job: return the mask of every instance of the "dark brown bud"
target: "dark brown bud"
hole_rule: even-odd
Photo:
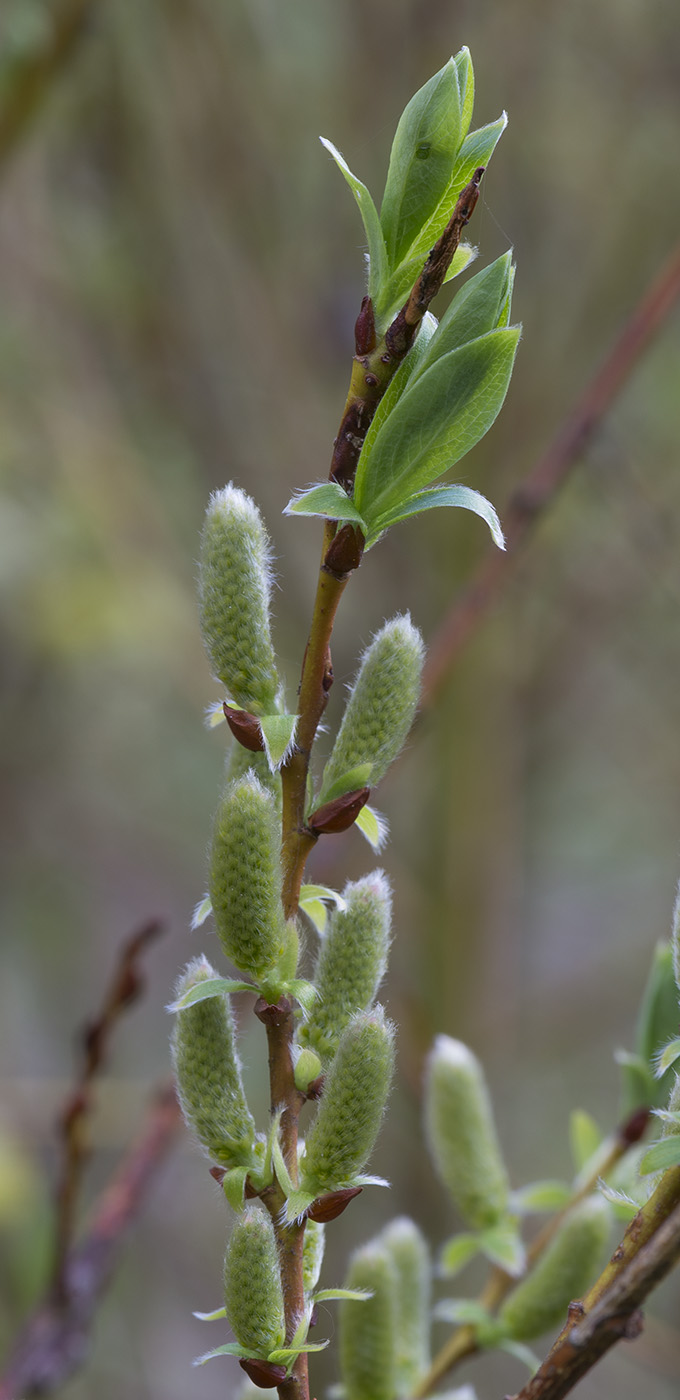
[[[370,796],[370,788],[364,788],[347,793],[326,803],[311,815],[308,824],[311,831],[316,835],[341,833],[348,829],[354,822]]]
[[[648,1106],[642,1106],[635,1110],[630,1116],[620,1127],[618,1131],[619,1141],[626,1146],[634,1145],[642,1138],[649,1121],[651,1111]]]
[[[282,1025],[291,1010],[292,1003],[288,997],[282,997],[280,1002],[271,1004],[262,996],[257,999],[253,1009],[256,1016],[265,1026],[278,1027]]]
[[[376,342],[375,321],[372,300],[367,295],[362,298],[361,308],[355,324],[355,348],[357,357],[368,354],[375,348]]]
[[[239,1364],[256,1387],[266,1389],[274,1389],[286,1379],[286,1367],[255,1359],[240,1359]]]
[[[327,1194],[318,1198],[308,1209],[306,1214],[309,1219],[317,1223],[327,1223],[335,1219],[342,1214],[349,1204],[351,1200],[361,1193],[363,1188],[359,1187],[348,1187]]]
[[[221,1186],[222,1186],[226,1173],[226,1169],[218,1166],[214,1166],[209,1169],[210,1176]]]
[[[335,576],[342,577],[359,567],[363,553],[365,542],[361,531],[351,523],[347,522],[337,532],[326,553],[324,560],[324,568]]]
[[[260,752],[264,750],[264,742],[260,725],[258,719],[247,711],[231,709],[225,701],[223,706],[225,717],[232,733],[239,743],[250,752]]]
[[[307,1086],[306,1097],[310,1100],[316,1101],[321,1098],[323,1091],[325,1080],[325,1075],[321,1074]]]

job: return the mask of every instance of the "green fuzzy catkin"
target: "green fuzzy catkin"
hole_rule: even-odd
[[[281,779],[280,772],[272,772],[265,752],[251,752],[234,739],[228,754],[225,769],[227,783],[241,779],[251,772],[255,775],[263,787],[272,792],[275,798],[277,811],[281,809]]]
[[[247,1165],[251,1159],[256,1140],[255,1125],[244,1094],[236,1045],[234,1021],[228,996],[216,996],[177,1012],[171,1045],[179,1099],[186,1121],[210,1157],[226,1167]],[[195,985],[218,975],[202,955],[191,962],[180,977],[175,991],[178,998]]]
[[[301,1188],[317,1193],[339,1189],[350,1183],[362,1169],[371,1153],[377,1137],[392,1077],[394,1056],[394,1027],[385,1019],[382,1007],[377,1006],[370,1012],[357,1015],[345,1029],[326,1079],[322,1098],[308,1137],[301,1165]]]
[[[394,1264],[396,1280],[396,1395],[407,1397],[411,1395],[419,1381],[429,1368],[430,1359],[431,1258],[427,1242],[416,1224],[409,1217],[398,1217],[383,1230],[380,1237]]]
[[[348,884],[343,892],[346,908],[333,912],[318,955],[314,981],[318,996],[308,1019],[300,1030],[300,1043],[314,1049],[327,1066],[334,1053],[340,1036],[354,1014],[371,1008],[385,972],[390,938],[391,894],[388,880],[380,869],[354,883]]]
[[[434,1165],[466,1225],[475,1231],[497,1223],[508,1209],[509,1185],[494,1124],[492,1108],[481,1065],[471,1051],[462,1042],[439,1035],[429,1056],[426,1075],[425,1112],[426,1133]]]
[[[229,485],[211,495],[202,536],[199,578],[199,603],[201,627],[214,675],[224,684],[233,700],[244,709],[259,715],[273,712],[279,683],[270,633],[269,608],[271,577],[269,541],[259,512],[254,502],[242,491]]]
[[[420,694],[420,681],[425,649],[421,636],[407,614],[388,621],[375,636],[363,655],[358,673],[348,699],[342,723],[323,775],[321,797],[344,775],[359,766],[371,764],[368,786],[375,786],[401,750],[414,718]]]
[[[499,1321],[514,1340],[530,1341],[560,1324],[563,1320],[569,1303],[578,1298],[586,1291],[597,1269],[608,1238],[610,1223],[610,1210],[604,1198],[591,1196],[570,1211],[530,1273],[513,1291],[500,1310]]]
[[[325,1248],[325,1227],[323,1223],[307,1219],[305,1227],[303,1250],[303,1283],[305,1295],[309,1295],[317,1285],[321,1270]]]
[[[226,1315],[237,1341],[253,1358],[266,1359],[270,1352],[282,1346],[285,1334],[284,1306],[274,1229],[271,1219],[262,1209],[252,1206],[246,1208],[235,1224],[228,1245],[224,1269],[224,1291]]]
[[[340,1358],[342,1379],[346,1400],[394,1400],[397,1380],[396,1356],[397,1335],[396,1275],[393,1262],[387,1250],[377,1241],[356,1250],[351,1260],[345,1284],[347,1288],[369,1290],[373,1296],[362,1301],[345,1300],[340,1305]]]
[[[215,818],[211,851],[209,887],[216,929],[224,952],[238,968],[260,978],[274,967],[283,949],[286,933],[281,904],[280,831],[273,797],[250,772],[245,778],[230,785],[225,792]]]

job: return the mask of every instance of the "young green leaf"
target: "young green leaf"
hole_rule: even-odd
[[[246,991],[257,993],[258,989],[254,984],[228,978],[210,977],[196,983],[165,1008],[170,1012],[178,1012],[215,997],[220,997],[227,993]]]
[[[419,244],[415,245],[418,250],[399,265],[384,284],[377,296],[374,309],[377,333],[381,334],[408,298],[415,283],[423,268],[429,249],[436,240],[436,234],[428,246],[420,251]],[[478,256],[478,249],[467,242],[461,242],[456,251],[444,279],[444,285],[464,272]],[[443,231],[444,224],[439,232]]]
[[[370,452],[361,452],[355,483],[355,503],[372,531],[386,513],[401,506],[418,491],[431,484],[473,447],[492,425],[502,405],[508,388],[520,332],[519,328],[495,330],[441,357],[408,388],[377,436]]]
[[[505,550],[505,541],[500,521],[493,505],[483,495],[472,488],[460,485],[452,485],[425,489],[417,493],[397,507],[378,517],[367,537],[366,545],[367,549],[371,548],[388,528],[405,520],[420,514],[427,510],[442,507],[457,507],[467,509],[482,518],[488,525],[495,544],[501,549]]]
[[[512,253],[509,251],[467,281],[456,294],[415,368],[411,385],[445,354],[497,328],[501,312],[507,303],[512,275]]]
[[[544,1212],[552,1212],[560,1209],[567,1204],[571,1196],[571,1190],[567,1183],[556,1180],[546,1180],[531,1183],[524,1187],[510,1192],[510,1209],[518,1214],[526,1214]]]
[[[594,1118],[584,1110],[577,1109],[570,1114],[569,1134],[572,1159],[575,1171],[581,1173],[598,1151],[602,1143],[602,1133]]]
[[[452,1237],[442,1248],[439,1261],[439,1270],[443,1277],[453,1277],[465,1267],[469,1261],[480,1252],[479,1232],[461,1232]]]
[[[276,714],[261,716],[259,722],[266,753],[270,767],[273,772],[278,770],[291,751],[294,743],[297,720],[297,714]]]
[[[359,512],[338,482],[326,482],[311,487],[294,495],[284,510],[284,515],[322,516],[329,519],[347,521],[357,524],[365,530],[365,524]]]
[[[423,224],[439,205],[448,187],[461,139],[460,91],[455,60],[451,58],[413,97],[400,118],[392,148],[387,180],[380,213],[380,220],[391,265],[396,266],[408,252]]]
[[[389,836],[389,825],[386,818],[373,808],[366,804],[361,811],[356,819],[355,824],[376,854],[382,850]]]
[[[387,269],[387,256],[382,228],[373,200],[367,188],[352,172],[341,154],[329,139],[321,137],[321,142],[331,155],[341,171],[356,199],[364,226],[368,246],[369,268],[368,291],[374,299],[378,290],[384,281]]]
[[[459,90],[461,118],[461,141],[468,133],[473,111],[475,86],[474,81],[474,72],[469,48],[465,45],[455,56],[454,61],[456,68]]]

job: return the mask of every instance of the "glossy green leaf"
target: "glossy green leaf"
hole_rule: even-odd
[[[466,1266],[468,1262],[480,1252],[480,1245],[477,1233],[467,1232],[462,1232],[451,1238],[442,1248],[439,1263],[439,1271],[443,1277],[453,1277]]]
[[[380,220],[391,266],[396,266],[410,249],[422,226],[441,202],[451,179],[451,173],[461,141],[461,118],[458,76],[455,60],[451,58],[410,100],[399,121],[392,148],[386,185],[380,213]]]
[[[330,140],[320,137],[321,142],[331,155],[338,166],[351,189],[357,202],[364,226],[368,246],[369,268],[368,291],[374,300],[387,275],[387,256],[381,223],[372,198],[367,188],[351,171],[344,158]]]
[[[465,45],[455,56],[454,60],[456,67],[459,89],[459,95],[461,118],[461,142],[467,134],[472,117],[475,89],[473,67],[469,48]]]
[[[362,452],[358,465],[354,501],[369,525],[369,532],[375,530],[378,520],[410,499],[418,491],[435,481],[477,443],[494,422],[506,395],[520,333],[519,328],[495,330],[441,357],[407,389],[376,437],[370,453]]]
[[[414,370],[412,385],[442,356],[472,340],[479,338],[497,327],[502,308],[507,300],[512,270],[512,253],[507,252],[467,281],[456,294]]]
[[[373,808],[366,804],[360,812],[354,824],[360,831],[376,853],[382,849],[388,839],[389,831],[389,825],[385,817]]]
[[[569,1133],[571,1154],[575,1171],[580,1172],[590,1161],[598,1150],[602,1141],[602,1133],[593,1117],[584,1110],[576,1109],[570,1115]]]
[[[557,1211],[566,1205],[571,1198],[572,1192],[568,1184],[557,1180],[545,1180],[531,1183],[524,1187],[512,1192],[510,1200],[512,1210],[522,1214]]]
[[[680,1164],[680,1135],[663,1138],[652,1145],[642,1158],[639,1169],[641,1175],[645,1175]]]
[[[450,220],[459,195],[469,182],[476,169],[487,166],[496,145],[507,124],[507,116],[505,111],[497,121],[470,133],[463,142],[458,152],[448,188],[440,204],[419,234],[409,253],[409,258],[422,263]]]
[[[422,270],[432,243],[425,248],[409,255],[391,275],[378,294],[375,306],[376,327],[380,335],[389,323],[405,303],[414,285]],[[461,241],[444,279],[444,285],[464,272],[478,256],[478,251],[473,245]]]
[[[259,722],[269,766],[273,772],[277,771],[290,752],[294,743],[297,715],[277,713],[260,717]]]
[[[372,547],[386,529],[406,519],[420,514],[426,510],[441,507],[457,507],[469,510],[484,520],[488,525],[495,543],[500,549],[505,550],[505,543],[501,525],[494,507],[483,495],[471,488],[459,485],[452,485],[440,487],[430,488],[418,493],[401,505],[377,519],[367,539],[367,548]]]
[[[166,1009],[171,1012],[178,1012],[205,1000],[228,993],[247,991],[257,993],[258,989],[254,984],[227,978],[207,978],[196,983],[182,996],[174,1002],[168,1005]]]
[[[348,521],[365,528],[361,515],[342,487],[336,482],[329,481],[311,487],[293,496],[284,510],[285,515],[321,516],[328,519]]]

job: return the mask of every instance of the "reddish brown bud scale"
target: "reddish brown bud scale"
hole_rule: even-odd
[[[276,1028],[281,1026],[290,1012],[292,1003],[287,997],[283,997],[280,1002],[272,1004],[267,1002],[261,995],[255,1003],[253,1010],[255,1015],[264,1025]]]
[[[355,324],[355,349],[357,357],[368,354],[375,348],[376,342],[375,321],[372,301],[369,295],[365,295],[362,300],[360,311]]]
[[[324,560],[324,569],[340,579],[359,567],[364,550],[364,538],[360,531],[355,526],[348,522],[341,527],[335,536],[326,553]]]
[[[244,748],[251,752],[262,752],[265,746],[259,721],[255,716],[243,710],[235,710],[231,708],[224,701],[223,708],[226,720],[233,735]]]
[[[648,1124],[652,1112],[648,1106],[642,1106],[634,1111],[626,1121],[619,1129],[618,1134],[619,1141],[626,1146],[631,1146],[640,1141]]]
[[[348,1187],[327,1194],[318,1198],[306,1212],[307,1218],[317,1223],[327,1223],[337,1218],[345,1211],[351,1200],[361,1193],[363,1188],[359,1187]]]
[[[255,1359],[240,1359],[239,1364],[256,1387],[266,1389],[274,1389],[286,1379],[286,1367]]]
[[[364,788],[347,793],[325,804],[312,814],[308,824],[311,831],[316,835],[341,833],[348,829],[354,822],[370,796],[370,788]]]

